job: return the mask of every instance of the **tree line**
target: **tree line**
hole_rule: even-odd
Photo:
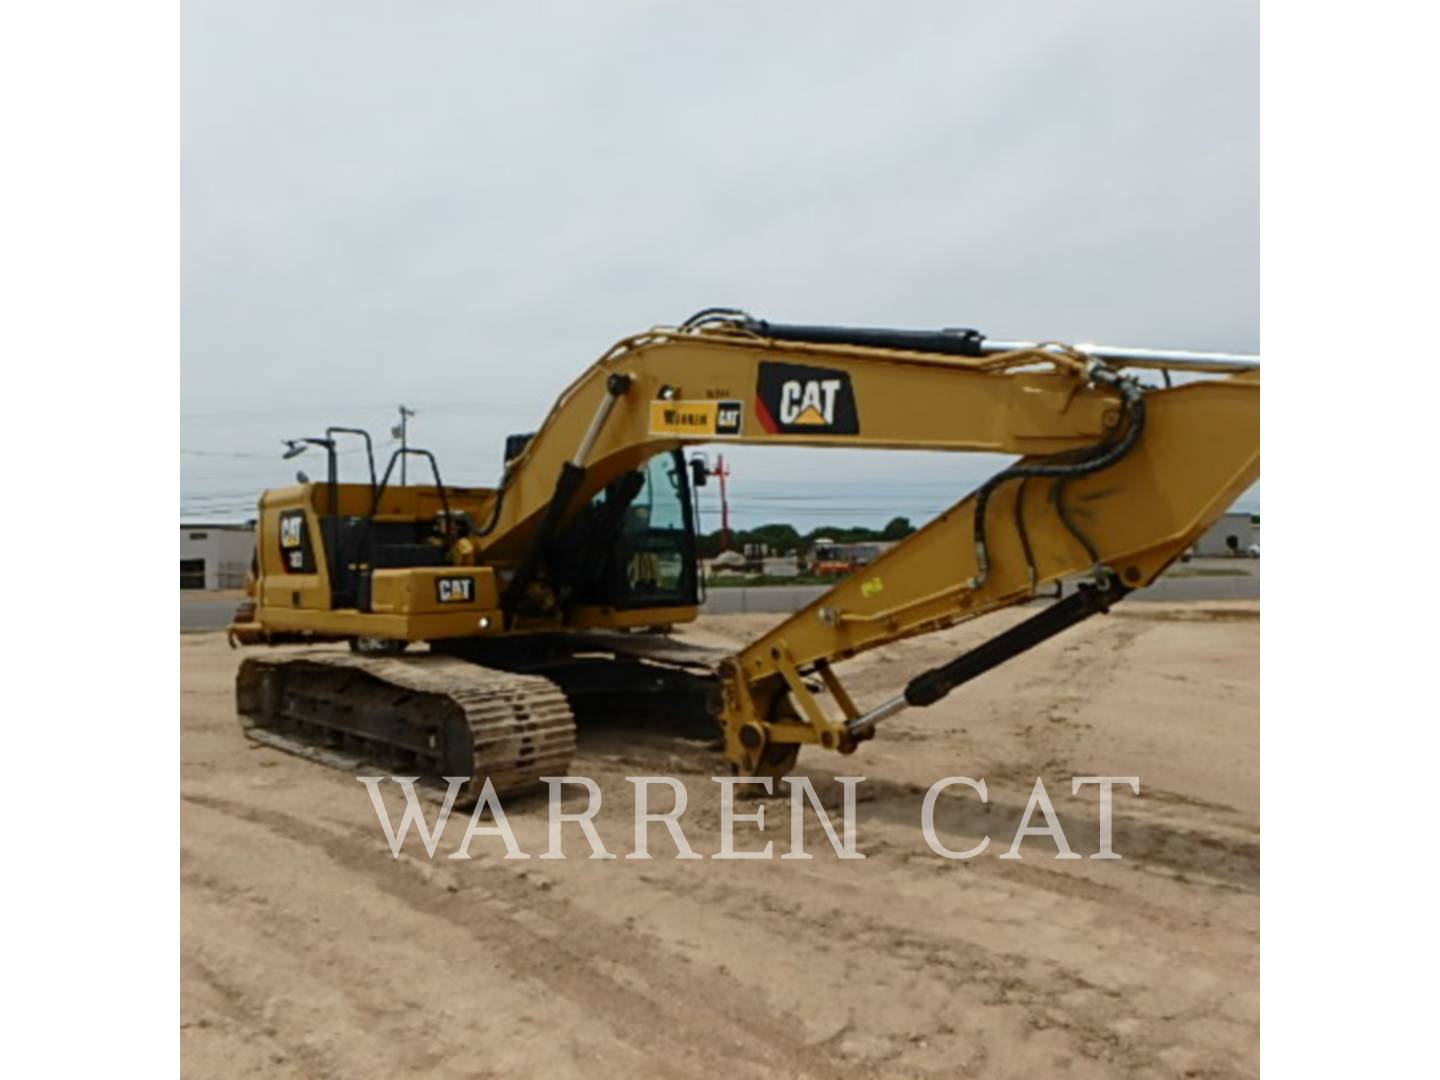
[[[780,523],[764,524],[751,529],[731,529],[731,550],[743,551],[747,544],[763,544],[780,556],[810,550],[818,538],[825,538],[838,543],[856,543],[900,540],[915,532],[915,528],[907,517],[894,517],[881,529],[857,526],[822,525],[801,534],[793,525]],[[704,558],[713,558],[722,552],[723,531],[718,529],[697,536],[698,554]]]

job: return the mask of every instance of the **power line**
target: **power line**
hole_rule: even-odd
[[[265,459],[281,460],[279,455],[264,455],[256,453],[188,449],[182,447],[179,452],[183,455],[228,458]]]
[[[351,405],[335,407],[329,406],[302,407],[286,409],[181,410],[181,419],[233,419],[248,422],[262,423],[271,420],[277,421],[298,416],[342,416],[347,413],[389,411],[394,408],[393,403]],[[510,403],[488,400],[484,401],[460,402],[451,401],[419,402],[413,407],[429,412],[452,413],[466,411],[518,412],[532,413],[536,410],[533,404]]]
[[[194,449],[181,447],[179,452],[183,455],[206,457],[268,460],[279,462],[284,459],[279,451],[269,454],[235,451],[225,451]],[[361,455],[365,452],[361,449],[351,449],[336,452],[341,457]]]
[[[258,498],[262,490],[258,488],[248,488],[240,490],[221,491],[202,493],[190,496],[186,496],[182,494],[182,498],[211,501],[244,498],[252,496]]]
[[[336,408],[328,406],[301,407],[285,409],[266,408],[205,410],[181,410],[180,418],[258,417],[257,418],[305,415],[318,415],[322,413],[370,411],[382,409],[389,410],[392,406],[388,404],[378,405],[349,405]]]

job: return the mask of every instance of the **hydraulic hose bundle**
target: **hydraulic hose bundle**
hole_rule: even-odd
[[[1068,515],[1063,498],[1064,488],[1071,481],[1103,470],[1124,458],[1137,443],[1144,429],[1146,414],[1144,391],[1134,378],[1124,376],[1093,361],[1088,372],[1091,381],[1113,387],[1121,395],[1122,405],[1118,437],[1105,440],[1082,452],[1078,460],[1054,461],[1015,465],[991,477],[976,493],[974,532],[977,570],[970,585],[978,590],[988,579],[990,567],[987,537],[987,509],[991,496],[1005,482],[1014,479],[1051,478],[1056,481],[1051,496],[1060,520],[1070,534],[1085,548],[1096,568],[1097,578],[1104,574],[1097,549],[1089,538]],[[1017,501],[1016,518],[1033,586],[1036,574],[1021,507],[1022,490]]]

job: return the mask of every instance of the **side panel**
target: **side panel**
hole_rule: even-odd
[[[256,537],[260,576],[257,600],[262,608],[281,608],[293,610],[324,611],[330,608],[330,588],[319,518],[312,504],[310,485],[266,491],[262,497]]]
[[[419,568],[375,571],[372,577],[372,611],[377,614],[397,614],[420,615],[470,613],[498,613],[499,597],[494,571],[489,568],[457,567]]]

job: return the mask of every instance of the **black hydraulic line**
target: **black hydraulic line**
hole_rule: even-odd
[[[680,330],[691,330],[712,322],[727,321],[735,321],[748,322],[753,321],[750,315],[741,309],[725,307],[709,307],[696,312],[681,324]]]
[[[1014,511],[1015,526],[1022,546],[1027,569],[1027,575],[1030,587],[1033,591],[1039,577],[1024,514],[1024,499],[1028,478],[1022,478],[1016,492]]]
[[[946,664],[918,675],[907,684],[903,693],[906,703],[912,706],[927,706],[939,700],[961,685],[1091,616],[1108,610],[1109,606],[1124,596],[1128,589],[1111,578],[1104,587],[1081,583],[1076,592]]]
[[[1071,516],[1064,498],[1064,491],[1071,478],[1061,477],[1054,481],[1051,491],[1051,501],[1058,518],[1069,533],[1079,541],[1084,548],[1093,567],[1101,562],[1098,550],[1091,539]]]
[[[974,534],[977,568],[971,587],[980,588],[989,576],[989,558],[986,525],[988,503],[995,490],[1006,481],[1017,478],[1046,477],[1061,481],[1052,492],[1062,523],[1085,549],[1095,563],[1099,560],[1093,544],[1066,514],[1062,498],[1064,483],[1102,470],[1121,460],[1136,444],[1144,429],[1146,412],[1143,390],[1133,379],[1120,376],[1107,368],[1095,367],[1090,378],[1115,388],[1122,396],[1123,414],[1120,422],[1126,426],[1119,438],[1103,440],[1078,461],[1060,462],[1053,461],[1014,465],[993,476],[978,489],[975,498]]]
[[[1024,511],[1025,492],[1029,481],[1029,477],[1022,477],[1017,488],[1014,510],[1014,522],[1026,562],[1028,582],[1033,590],[1038,581],[1038,571]],[[1071,533],[1079,538],[1093,562],[1099,558],[1093,545],[1069,516],[1063,501],[1064,480],[1056,480],[1051,489],[1050,498],[1062,523]],[[1091,447],[1055,456],[1049,460],[1053,463],[1069,461],[1078,462],[1086,460],[1096,449]]]
[[[538,527],[524,558],[506,588],[503,597],[507,629],[513,628],[518,611],[543,555],[543,550],[550,537],[556,533],[562,519],[586,475],[586,468],[567,462],[562,465],[551,500],[547,505]]]
[[[586,475],[585,461],[614,402],[628,391],[632,381],[630,376],[620,373],[611,373],[606,380],[607,402],[601,406],[573,459],[562,465],[552,497],[546,508],[528,549],[502,595],[502,601],[507,629],[512,629],[534,576],[545,556],[545,548],[556,533]]]
[[[508,467],[503,474],[495,493],[495,500],[490,519],[484,527],[473,529],[471,535],[479,537],[486,536],[493,532],[499,522],[506,492],[510,477],[510,471]]]
[[[985,355],[981,347],[986,337],[977,330],[966,328],[949,328],[937,331],[900,329],[779,324],[757,319],[746,319],[743,325],[754,333],[777,340],[824,344],[851,345],[895,350],[977,357]]]

